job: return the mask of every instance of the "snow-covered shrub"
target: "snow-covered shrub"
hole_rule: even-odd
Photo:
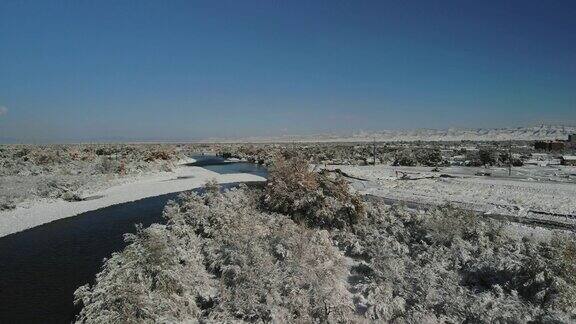
[[[94,166],[94,171],[99,174],[115,174],[120,172],[120,162],[115,159],[113,159],[109,157],[101,156],[98,160],[98,161]]]
[[[354,226],[354,233],[334,232],[334,239],[344,243],[347,254],[361,261],[352,271],[360,277],[353,287],[363,295],[357,302],[365,317],[373,320],[397,322],[447,322],[458,323],[473,322],[477,323],[510,322],[518,323],[554,321],[562,323],[576,321],[574,268],[576,264],[574,236],[548,242],[537,243],[527,239],[522,240],[505,235],[502,223],[479,218],[473,214],[449,207],[445,207],[424,213],[411,213],[400,210],[389,210],[370,203],[367,217]]]
[[[16,208],[16,205],[12,199],[8,197],[2,196],[0,196],[0,211],[9,210],[11,210]]]
[[[84,305],[77,322],[195,322],[201,320],[215,322],[343,322],[355,319],[352,297],[346,286],[347,268],[345,257],[332,245],[328,231],[303,228],[284,215],[267,213],[259,210],[259,194],[242,189],[222,193],[209,191],[203,196],[192,194],[182,195],[180,203],[170,203],[165,210],[167,225],[154,225],[129,237],[132,243],[122,252],[107,260],[93,287],[83,286],[75,293],[77,303]]]
[[[174,150],[165,148],[156,148],[146,153],[148,155],[143,159],[147,162],[159,160],[170,160],[174,157],[175,153]]]
[[[428,166],[438,166],[443,164],[443,158],[439,149],[425,148],[407,148],[396,151],[394,155],[393,166],[415,166],[419,165]]]
[[[60,180],[55,177],[46,177],[39,181],[35,189],[35,193],[38,197],[56,199],[60,198],[69,201],[76,201],[80,200],[77,192],[79,188],[79,184],[73,181]]]
[[[195,230],[205,239],[204,252],[208,269],[219,277],[221,285],[220,296],[209,317],[219,321],[238,319],[249,321],[267,321],[286,322],[294,318],[304,322],[311,322],[331,320],[342,320],[349,317],[353,311],[351,299],[345,285],[346,267],[339,251],[332,246],[327,232],[302,228],[292,221],[289,217],[281,215],[272,215],[257,210],[258,196],[248,194],[242,189],[223,194],[208,194],[202,198],[195,196],[188,198],[195,203],[180,205],[180,216],[194,225]]]
[[[76,321],[80,323],[160,323],[180,322],[189,319],[201,317],[201,308],[197,303],[211,298],[215,291],[215,282],[204,268],[199,239],[192,230],[178,225],[168,226],[154,224],[146,229],[139,228],[136,234],[126,236],[127,241],[132,242],[122,253],[115,253],[105,263],[102,271],[97,275],[95,285],[91,287],[87,285],[78,288],[75,294],[75,303],[84,305]]]
[[[361,198],[350,191],[350,186],[341,175],[324,172],[319,173],[309,169],[307,161],[300,157],[295,157],[287,159],[279,155],[275,160],[270,170],[268,181],[264,198],[264,204],[271,210],[289,215],[298,222],[304,222],[311,226],[330,227],[342,227],[354,223],[364,215],[364,205]]]
[[[168,225],[154,225],[131,236],[131,245],[107,261],[94,286],[80,288],[76,293],[76,300],[84,305],[78,322],[280,322],[284,323],[319,322],[464,323],[523,323],[536,322],[569,323],[576,321],[576,241],[573,234],[557,235],[550,241],[535,241],[508,236],[503,223],[483,218],[448,206],[424,212],[415,212],[400,208],[391,208],[374,201],[367,202],[367,215],[345,230],[302,226],[292,220],[290,215],[271,213],[260,202],[265,191],[245,188],[222,193],[212,188],[203,195],[184,194],[178,203],[169,203],[164,212]]]

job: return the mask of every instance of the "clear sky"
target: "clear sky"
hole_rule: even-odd
[[[544,123],[576,124],[576,1],[507,0],[487,1],[310,1],[237,0],[225,1],[71,1],[20,1],[0,0],[0,141],[43,141],[149,139],[196,139],[217,136],[236,136],[322,133],[380,129],[520,126]]]

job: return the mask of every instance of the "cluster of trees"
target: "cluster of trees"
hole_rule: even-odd
[[[204,194],[187,193],[165,207],[166,225],[153,225],[127,237],[131,245],[107,260],[94,285],[81,287],[75,292],[76,302],[83,306],[77,321],[139,323],[198,321],[217,322],[334,322],[454,323],[531,322],[567,323],[576,321],[576,241],[573,235],[557,233],[549,239],[536,240],[512,234],[505,224],[449,207],[422,212],[389,207],[374,200],[365,201],[350,191],[338,175],[312,172],[304,161],[279,159],[272,170],[270,183],[263,190],[242,187],[221,193],[215,184],[209,184]]]
[[[374,149],[371,143],[295,143],[291,144],[230,144],[221,146],[218,150],[219,155],[228,158],[232,157],[246,160],[251,162],[268,165],[273,165],[275,159],[278,154],[296,154],[308,157],[310,162],[318,164],[363,165],[373,163],[373,153]],[[378,144],[376,147],[377,163],[388,162],[396,148],[386,145]]]
[[[448,163],[443,158],[440,149],[436,148],[407,148],[396,151],[394,155],[394,160],[392,164],[396,166],[438,166],[445,165]]]
[[[513,166],[523,166],[523,160],[532,150],[521,147],[516,142],[513,152],[522,153],[522,158],[517,155],[510,156],[508,146],[498,142],[466,142],[466,144],[479,149],[454,149],[455,142],[399,142],[397,143],[377,143],[373,148],[372,143],[303,143],[281,144],[230,144],[218,146],[217,150],[218,154],[226,158],[237,158],[260,164],[272,165],[276,156],[290,152],[308,157],[309,162],[319,164],[362,165],[372,164],[374,159],[374,148],[376,153],[376,163],[391,164],[397,166],[428,166],[435,167],[449,165],[449,159],[456,155],[465,155],[468,166],[507,166],[510,161]]]
[[[499,150],[495,148],[488,147],[484,147],[476,151],[468,151],[465,153],[467,158],[468,164],[471,166],[508,166],[511,162],[512,166],[522,166],[523,164],[522,159],[511,155],[507,150]]]

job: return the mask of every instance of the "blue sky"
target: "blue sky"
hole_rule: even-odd
[[[52,141],[126,139],[196,139],[217,136],[258,136],[407,128],[496,127],[532,125],[542,123],[576,124],[576,1],[271,1],[4,1],[0,2],[0,108],[0,141]]]

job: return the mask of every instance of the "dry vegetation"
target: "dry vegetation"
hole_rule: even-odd
[[[113,179],[159,171],[170,171],[178,159],[185,157],[185,153],[194,147],[163,144],[136,145],[122,144],[88,144],[84,145],[47,145],[43,146],[29,145],[8,145],[0,146],[0,210],[13,209],[18,203],[28,199],[43,198],[62,199],[72,201],[81,199],[82,191],[105,183]]]
[[[433,323],[527,323],[532,322],[567,323],[576,321],[576,242],[574,237],[558,233],[551,241],[538,241],[509,235],[504,229],[506,224],[479,218],[472,214],[446,207],[423,213],[386,207],[372,201],[360,202],[336,177],[312,172],[302,160],[279,160],[273,168],[269,185],[264,189],[243,188],[221,193],[211,183],[205,194],[186,193],[165,208],[166,225],[154,225],[126,238],[132,243],[126,249],[107,260],[94,285],[78,288],[76,302],[84,306],[76,321],[90,323],[143,323],[196,321],[215,322],[352,322]]]
[[[452,157],[462,155],[466,157],[465,165],[470,166],[496,165],[507,166],[509,159],[509,144],[500,142],[478,142],[464,141],[462,142],[428,142],[354,143],[303,143],[281,144],[224,144],[215,146],[220,155],[226,158],[237,158],[260,164],[272,165],[278,154],[297,154],[308,157],[309,161],[316,164],[365,165],[374,164],[374,149],[376,153],[376,163],[405,166],[443,166],[448,165]],[[511,149],[515,156],[512,162],[515,166],[519,166],[535,151],[531,142],[521,141],[515,141]]]
[[[341,228],[355,223],[365,215],[364,206],[359,196],[350,193],[349,186],[342,176],[324,172],[318,173],[309,169],[307,161],[300,157],[295,157],[287,160],[280,155],[276,159],[272,167],[264,196],[264,204],[268,210],[290,215],[297,223],[305,223],[311,226],[317,226],[330,228],[335,227]]]

